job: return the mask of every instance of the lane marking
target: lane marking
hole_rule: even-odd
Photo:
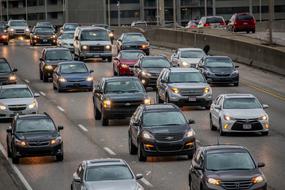
[[[41,91],[39,92],[42,96],[46,96],[47,95],[43,92]]]
[[[153,187],[153,186],[149,181],[144,178],[141,179],[141,180],[146,186]]]
[[[111,150],[111,149],[107,147],[103,147],[105,148],[103,149],[111,155],[116,155],[116,153]]]
[[[1,143],[0,144],[0,150],[6,159],[9,163],[12,168],[23,184],[25,186],[26,190],[33,190],[32,188],[23,175],[17,167],[10,161],[8,157],[5,149]]]
[[[58,106],[57,107],[60,111],[64,112],[64,109],[62,107]]]
[[[151,171],[148,171],[146,174],[146,176],[150,175],[151,173]]]
[[[88,129],[81,124],[78,124],[78,127],[82,129],[83,131],[88,132]]]
[[[24,80],[26,83],[30,83],[30,81],[26,79]]]

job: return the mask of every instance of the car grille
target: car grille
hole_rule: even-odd
[[[0,83],[3,82],[8,81],[9,78],[7,77],[0,77]]]
[[[247,120],[243,119],[238,119],[233,125],[231,129],[234,130],[252,131],[257,130],[262,130],[263,128],[262,124],[256,119]],[[245,124],[249,125],[252,127],[249,129],[244,129],[243,126]]]
[[[105,46],[90,46],[89,49],[89,51],[94,52],[104,52],[105,48]]]
[[[24,29],[16,29],[15,32],[20,34],[24,33]]]
[[[143,100],[138,100],[140,101],[132,101],[116,102],[117,101],[113,102],[112,100],[112,108],[118,108],[122,109],[126,108],[130,109],[132,108],[136,108],[140,105],[144,103]]]
[[[229,74],[214,74],[217,76],[223,77],[227,77],[231,75]]]
[[[174,134],[155,134],[155,139],[158,141],[167,141],[165,142],[169,141],[167,142],[174,141],[178,141],[183,139],[184,134],[182,133],[176,133]]]
[[[26,109],[26,105],[11,105],[10,107],[9,105],[9,110],[12,111],[17,111],[15,112],[19,111],[22,111]]]
[[[180,95],[181,94],[183,96],[202,96],[204,92],[204,89],[181,89]]]
[[[82,82],[86,81],[85,77],[84,79],[67,79],[67,82]]]
[[[156,78],[157,79],[159,77],[160,73],[150,73],[152,78]]]
[[[158,144],[157,147],[158,151],[165,152],[177,151],[182,150],[183,146],[184,145],[178,144],[165,143],[163,144]]]
[[[48,141],[32,141],[28,142],[29,146],[37,147],[38,146],[48,146],[50,142]]]
[[[250,189],[251,185],[252,187],[252,182],[248,180],[243,180],[245,181],[222,181],[221,184],[222,187],[227,190],[245,190]]]

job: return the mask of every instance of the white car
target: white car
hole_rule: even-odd
[[[8,29],[7,27],[9,38],[10,39],[11,39],[19,37],[26,38],[28,39],[30,36],[30,30],[28,25],[26,21],[24,20],[9,20],[7,25]]]
[[[9,85],[1,86],[0,89],[0,119],[6,119],[13,118],[15,115],[20,114],[36,114],[38,111],[38,103],[35,97],[39,97],[39,94],[37,93],[34,94],[28,86],[24,84],[17,84],[15,85]]]
[[[250,94],[223,94],[218,96],[212,104],[210,110],[210,126],[211,130],[219,129],[220,135],[224,135],[229,132],[252,132],[256,133],[258,132],[264,135],[268,135],[269,131],[269,118],[268,114],[263,110],[269,106],[267,105],[262,105],[256,97]]]
[[[178,48],[175,52],[171,57],[171,61],[174,66],[185,67],[190,67],[197,68],[197,66],[200,60],[205,56],[206,56],[205,52],[202,49],[198,48]]]
[[[63,47],[68,49],[72,52],[74,52],[73,41],[74,43],[74,31],[66,31],[68,32],[61,33],[59,37],[57,39],[57,46]]]

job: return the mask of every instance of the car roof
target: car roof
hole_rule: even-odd
[[[168,69],[172,72],[187,72],[200,73],[200,71],[194,68],[185,68],[173,67]]]
[[[50,51],[59,50],[64,50],[69,51],[69,49],[68,48],[58,47],[49,47],[45,48],[46,51]]]
[[[61,66],[60,65],[75,64],[73,63],[78,64],[86,64],[84,62],[80,61],[62,61],[64,62],[61,62],[57,65]]]
[[[40,118],[50,118],[51,119],[49,115],[44,113],[42,114],[30,114],[22,115],[18,115],[17,118],[22,119],[27,119],[31,118],[35,119]]]
[[[227,98],[256,98],[254,95],[250,94],[224,94],[224,97]]]
[[[238,145],[222,144],[220,145],[213,145],[203,146],[199,148],[203,149],[201,150],[207,153],[217,153],[234,152],[249,152],[245,147]]]
[[[28,85],[24,84],[13,84],[9,85],[5,85],[1,86],[0,90],[1,89],[6,89],[21,88],[28,88]]]
[[[87,167],[97,166],[101,166],[116,165],[127,165],[125,161],[121,159],[109,158],[111,159],[101,159],[87,160],[83,162],[85,162]]]
[[[142,33],[138,32],[127,32],[122,34],[127,35],[132,35],[133,34],[138,35],[139,34],[140,35],[144,35]]]
[[[175,105],[170,103],[171,104],[166,104],[167,103],[163,104],[155,104],[147,105],[143,105],[144,109],[144,112],[151,112],[166,111],[179,111],[180,113],[180,109],[176,106]]]
[[[98,29],[102,30],[106,30],[107,31],[105,28],[92,26],[80,26],[79,28],[82,30],[100,30]]]
[[[145,59],[154,59],[163,58],[168,60],[166,56],[162,55],[156,55],[154,56],[143,56],[140,58]]]
[[[178,50],[183,51],[189,50],[192,51],[190,50],[194,51],[198,51],[196,50],[203,51],[201,48],[178,48]]]
[[[136,77],[122,76],[118,77],[103,77],[102,80],[109,81],[117,81],[132,80],[138,80],[138,78]]]

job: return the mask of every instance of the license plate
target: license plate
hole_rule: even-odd
[[[189,97],[189,101],[191,102],[196,101],[196,97]]]
[[[45,40],[44,38],[43,42],[47,42],[46,38]]]
[[[249,24],[245,22],[245,23],[242,24],[247,25]]]
[[[250,124],[244,124],[243,127],[243,129],[251,129],[252,128]]]

